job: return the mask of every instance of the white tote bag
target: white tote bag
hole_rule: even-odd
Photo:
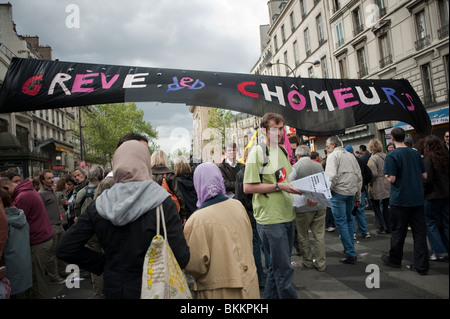
[[[153,239],[148,249],[144,260],[142,278],[141,299],[193,299],[187,283],[186,278],[177,261],[167,241],[167,234],[162,204],[156,208],[157,220],[157,234]],[[160,226],[161,220],[163,225],[164,237],[160,235]]]

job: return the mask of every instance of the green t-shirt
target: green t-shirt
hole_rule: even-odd
[[[263,148],[258,145],[252,149],[247,159],[244,179],[244,183],[254,183],[275,184],[278,179],[278,183],[289,183],[288,175],[293,171],[287,157],[279,147],[275,148],[268,147],[269,151],[269,160],[266,166],[263,168],[264,157]],[[252,204],[253,204],[254,217],[259,224],[265,225],[289,222],[295,220],[295,214],[293,206],[293,199],[292,194],[281,191],[264,194],[253,194]],[[263,167],[262,175],[262,182],[260,176],[260,174]]]

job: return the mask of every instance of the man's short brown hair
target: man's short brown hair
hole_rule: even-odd
[[[274,113],[265,113],[260,122],[260,127],[266,129],[267,129],[270,121],[273,120],[274,120],[276,124],[279,124],[281,121],[284,125],[285,122],[284,119],[280,114]]]

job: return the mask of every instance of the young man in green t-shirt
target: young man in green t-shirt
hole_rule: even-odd
[[[271,265],[268,271],[264,294],[265,299],[288,299],[297,298],[296,290],[292,282],[294,271],[291,265],[291,254],[295,233],[295,213],[293,207],[293,193],[302,195],[300,191],[296,189],[289,183],[288,176],[292,170],[288,157],[279,145],[283,144],[284,132],[284,120],[282,116],[274,113],[266,113],[261,120],[261,129],[266,138],[265,146],[259,145],[253,148],[247,159],[244,180],[244,192],[253,194],[252,204],[258,232],[271,257]]]

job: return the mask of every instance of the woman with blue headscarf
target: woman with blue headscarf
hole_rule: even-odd
[[[197,204],[198,208],[187,221],[184,230],[185,237],[191,253],[190,259],[185,271],[195,279],[193,290],[195,299],[239,299],[243,298],[260,299],[257,273],[253,255],[252,239],[253,235],[250,221],[243,205],[237,200],[227,198],[223,178],[219,168],[214,163],[203,163],[197,167],[194,173],[194,185],[198,198]]]

